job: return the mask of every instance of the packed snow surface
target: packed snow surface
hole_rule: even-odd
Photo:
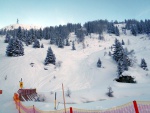
[[[13,94],[18,91],[19,87],[19,82],[22,77],[24,84],[24,88],[36,88],[39,95],[46,97],[45,98],[45,102],[22,102],[27,106],[34,104],[38,109],[45,110],[54,110],[54,99],[55,91],[57,94],[57,103],[60,102],[58,109],[63,109],[62,86],[62,82],[64,86],[65,94],[68,88],[71,92],[71,97],[66,97],[67,107],[71,106],[73,107],[85,109],[105,109],[120,105],[135,100],[141,100],[150,101],[150,72],[144,70],[140,68],[141,58],[144,58],[147,63],[149,69],[150,67],[150,41],[146,35],[132,36],[128,30],[127,35],[122,34],[118,37],[114,35],[110,35],[104,32],[105,41],[100,41],[97,34],[92,34],[90,38],[90,36],[86,36],[84,42],[87,48],[83,49],[82,43],[77,44],[75,33],[70,33],[69,40],[75,42],[76,51],[73,51],[71,46],[65,46],[63,49],[59,48],[55,45],[50,45],[49,40],[43,40],[39,42],[44,44],[44,48],[33,48],[31,44],[28,48],[24,43],[25,54],[24,56],[16,57],[6,57],[6,48],[8,44],[4,42],[5,36],[0,36],[0,89],[3,90],[3,94],[0,97],[0,113],[16,113],[15,105],[13,101]],[[129,75],[134,76],[137,82],[136,84],[124,83],[119,83],[114,80],[117,76],[117,64],[112,57],[108,55],[108,51],[112,52],[110,48],[114,42],[115,38],[119,39],[120,41],[123,39],[125,43],[124,47],[126,47],[130,50],[134,49],[137,62],[134,66],[129,68],[129,71],[122,73],[125,75]],[[46,66],[44,65],[44,61],[47,53],[48,47],[51,47],[56,57],[56,62],[62,62],[60,67],[51,64]],[[110,85],[112,88],[114,97],[108,97],[106,94]],[[97,62],[100,57],[102,64],[102,68],[97,68]],[[34,63],[33,68],[29,63]],[[128,39],[131,42],[128,45]],[[7,76],[7,80],[5,80],[6,74]],[[43,69],[46,68],[47,70]]]

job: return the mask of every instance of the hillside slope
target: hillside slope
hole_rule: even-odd
[[[22,24],[14,24],[1,28],[2,29],[11,30],[18,29],[19,25],[22,29],[28,30],[33,29],[39,29],[43,27],[41,26],[30,25]]]
[[[54,99],[54,94],[51,94],[51,92],[57,92],[57,100],[62,103],[62,92],[61,84],[64,84],[65,91],[69,88],[71,91],[71,98],[66,97],[66,103],[78,103],[74,106],[80,106],[79,102],[80,103],[84,103],[94,101],[116,99],[127,97],[133,97],[145,95],[149,95],[150,92],[148,92],[150,85],[150,75],[149,71],[142,70],[139,66],[141,58],[145,58],[149,69],[150,65],[149,55],[150,47],[148,38],[144,35],[140,35],[136,37],[132,36],[128,31],[127,35],[120,34],[122,36],[118,37],[104,33],[105,41],[98,41],[98,35],[92,33],[92,38],[88,37],[89,36],[85,37],[85,44],[89,46],[84,49],[82,48],[82,44],[75,43],[76,51],[71,51],[72,47],[70,46],[63,49],[58,48],[54,45],[50,45],[49,41],[43,40],[39,43],[44,43],[44,48],[35,49],[30,46],[24,46],[25,50],[25,55],[20,57],[6,57],[5,52],[7,45],[4,41],[4,37],[0,37],[0,87],[3,91],[3,95],[0,95],[0,104],[4,104],[0,108],[4,111],[10,111],[5,109],[8,107],[12,107],[10,109],[15,111],[15,106],[13,106],[12,96],[19,88],[19,82],[22,77],[24,84],[24,88],[36,88],[38,92],[46,97],[46,102],[53,103]],[[126,46],[129,50],[134,49],[135,51],[135,55],[138,60],[134,67],[129,68],[129,71],[124,73],[135,77],[137,84],[118,83],[114,80],[117,76],[117,65],[115,61],[108,54],[110,50],[110,46],[114,43],[115,38],[118,38],[121,42],[122,38],[126,43],[125,48]],[[62,63],[61,67],[56,67],[51,64],[47,66],[44,65],[44,60],[46,56],[48,47],[51,47],[56,57],[56,62],[61,61]],[[114,92],[114,97],[110,98],[106,95],[109,86],[111,86]],[[96,64],[99,58],[101,59],[102,63],[102,68],[97,68]],[[70,40],[75,40],[76,36],[72,32],[70,35]],[[128,38],[130,41],[130,45],[127,45]],[[31,67],[30,63],[34,63],[34,67]],[[42,104],[38,107],[42,109],[43,102]],[[7,74],[7,80],[4,79]],[[150,100],[150,96],[146,98]],[[49,70],[44,70],[45,67]],[[105,51],[107,54],[104,56]]]

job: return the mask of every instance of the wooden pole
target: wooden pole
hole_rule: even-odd
[[[66,105],[65,101],[64,90],[63,84],[62,82],[62,87],[63,95],[64,105],[65,113],[66,113],[66,106],[65,103]]]
[[[20,110],[20,99],[19,102],[19,113],[21,113]]]
[[[137,102],[135,100],[133,101],[135,112],[135,113],[139,113],[138,106],[137,107]]]

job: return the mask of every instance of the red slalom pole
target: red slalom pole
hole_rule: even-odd
[[[73,110],[71,106],[70,109],[70,113],[73,113]]]
[[[139,113],[138,106],[137,107],[137,103],[134,99],[133,103],[135,111],[135,113]]]

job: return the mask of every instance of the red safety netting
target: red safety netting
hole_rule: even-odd
[[[130,102],[126,104],[119,106],[109,109],[103,110],[89,110],[81,109],[73,108],[69,109],[69,108],[66,109],[66,113],[150,113],[150,101],[134,101],[134,102]],[[52,111],[44,111],[37,109],[34,105],[32,106],[24,106],[21,101],[17,100],[14,99],[16,106],[16,107],[20,113],[65,113],[65,110],[64,109],[60,110]],[[135,111],[135,106],[134,104],[136,103],[137,108],[136,109]]]

